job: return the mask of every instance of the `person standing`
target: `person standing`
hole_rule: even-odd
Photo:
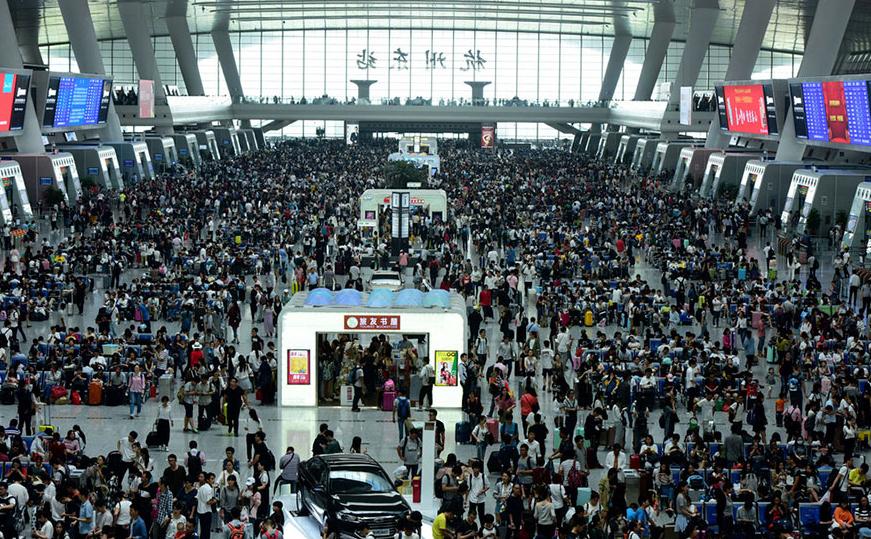
[[[215,476],[213,473],[207,473],[203,482],[198,488],[196,496],[196,506],[197,520],[199,528],[198,532],[200,539],[210,539],[213,507],[217,502],[214,493],[213,483]]]
[[[397,448],[397,454],[407,469],[409,478],[413,478],[417,475],[422,449],[422,442],[416,428],[408,431],[407,436],[402,440]]]
[[[228,433],[238,437],[239,434],[239,418],[241,410],[243,406],[248,406],[247,395],[245,391],[239,386],[238,379],[234,377],[230,379],[228,387],[224,390],[224,400],[227,409],[226,416],[228,429]]]
[[[468,497],[469,507],[469,512],[476,512],[479,516],[482,527],[485,513],[485,502],[487,494],[489,490],[489,483],[485,474],[482,473],[482,461],[476,460],[472,462],[472,472],[468,479],[469,485]]]
[[[364,380],[364,372],[361,364],[358,361],[352,368],[352,375],[351,375],[354,391],[354,395],[352,405],[352,412],[360,412],[359,404],[362,398],[362,391]]]
[[[135,474],[136,470],[135,466],[136,452],[134,445],[138,437],[138,433],[135,431],[130,431],[128,435],[118,441],[117,448],[121,455],[121,460],[124,465],[120,472],[119,481],[123,481],[124,475],[129,469],[131,474]]]
[[[433,399],[432,394],[435,377],[435,373],[431,364],[427,361],[421,368],[419,374],[421,384],[421,388],[418,397],[418,411],[422,410],[424,406],[426,397],[430,398],[428,406],[432,406]]]
[[[398,390],[398,395],[395,400],[392,414],[394,423],[398,423],[399,439],[401,440],[405,435],[405,423],[411,412],[411,404],[404,388],[400,387]]]

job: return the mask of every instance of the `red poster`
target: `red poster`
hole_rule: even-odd
[[[753,85],[724,86],[724,94],[728,125],[728,131],[762,135],[767,135],[768,131],[764,92],[762,85],[755,84]]]
[[[844,88],[842,81],[828,81],[822,83],[828,128],[828,132],[829,142],[850,144]]]
[[[344,328],[347,330],[363,330],[386,331],[399,331],[401,326],[400,316],[396,315],[344,315]]]
[[[154,81],[142,79],[139,82],[138,88],[139,118],[154,118],[154,108],[155,104],[154,89]]]
[[[482,126],[481,144],[481,148],[493,148],[495,145],[495,126]]]
[[[0,132],[5,132],[10,130],[11,126],[11,120],[13,107],[16,91],[16,79],[17,75],[13,73],[0,73]]]

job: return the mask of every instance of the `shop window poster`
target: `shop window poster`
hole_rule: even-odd
[[[287,352],[287,385],[307,385],[311,382],[310,369],[310,351],[306,349],[289,349]]]
[[[459,355],[457,351],[437,351],[435,353],[435,369],[436,377],[435,386],[458,386],[458,360]]]

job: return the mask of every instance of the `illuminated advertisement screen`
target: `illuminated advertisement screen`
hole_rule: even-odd
[[[715,87],[720,128],[731,132],[762,136],[778,134],[777,113],[773,86],[769,84],[748,84],[744,85],[724,85]]]
[[[0,133],[14,132],[22,130],[23,126],[30,83],[30,75],[0,71],[0,107]]]
[[[796,82],[789,84],[796,137],[810,141],[852,145],[871,146],[871,106],[869,106],[870,80],[835,81],[814,81]]]

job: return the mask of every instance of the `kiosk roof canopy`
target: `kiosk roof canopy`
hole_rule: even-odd
[[[388,309],[434,309],[457,310],[465,312],[465,302],[458,294],[442,290],[432,290],[425,293],[415,289],[403,289],[396,292],[386,289],[377,289],[367,294],[353,289],[345,289],[335,292],[325,288],[320,288],[307,292],[301,292],[294,295],[289,302],[290,307],[326,308],[336,308],[341,309],[354,308],[383,310]]]

